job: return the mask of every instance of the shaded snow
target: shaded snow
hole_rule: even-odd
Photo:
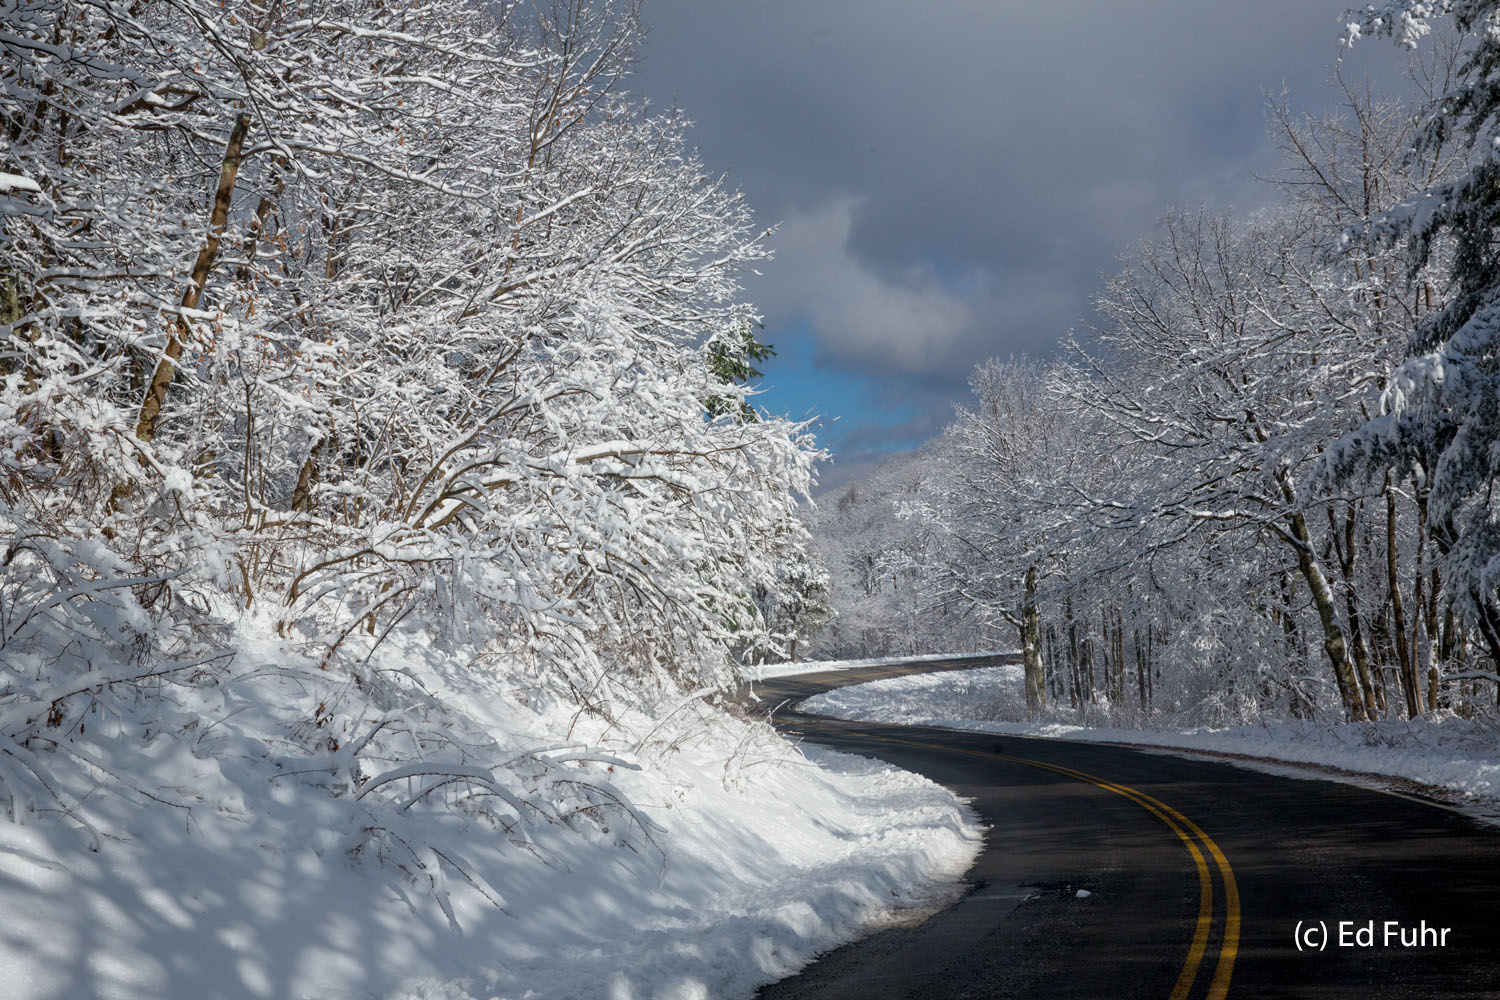
[[[13,1000],[263,998],[462,1000],[498,997],[740,997],[801,967],[818,953],[948,893],[979,850],[981,833],[967,810],[945,788],[882,763],[789,743],[766,725],[691,701],[667,718],[628,713],[611,725],[523,688],[514,676],[478,671],[410,636],[393,636],[373,668],[403,672],[465,726],[517,751],[572,740],[640,768],[608,766],[610,782],[650,824],[645,830],[612,828],[619,816],[577,828],[539,822],[526,846],[456,809],[413,809],[400,833],[431,837],[463,867],[407,863],[416,878],[372,859],[368,825],[399,818],[295,773],[287,752],[288,712],[326,681],[287,644],[251,636],[222,684],[172,690],[184,716],[146,705],[139,717],[93,720],[79,739],[115,772],[58,769],[81,813],[105,834],[96,852],[81,828],[44,812],[0,825],[0,993]],[[181,716],[214,720],[183,730]]]

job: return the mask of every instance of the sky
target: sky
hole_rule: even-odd
[[[727,173],[768,228],[774,257],[745,281],[747,294],[765,318],[761,339],[775,347],[757,403],[772,413],[819,417],[818,438],[835,453],[821,488],[835,488],[887,456],[935,436],[968,394],[967,380],[975,364],[992,357],[1050,357],[1066,333],[1087,323],[1101,280],[1170,208],[1252,211],[1273,201],[1278,154],[1266,130],[1266,96],[1284,91],[1294,107],[1325,113],[1339,104],[1333,81],[1347,0],[1262,0],[1234,3],[1194,0],[907,0],[646,0],[647,39],[629,88],[659,109],[679,105],[696,124],[691,137],[709,169]],[[1398,82],[1402,57],[1388,41],[1366,40],[1347,55],[1340,70],[1346,79]]]

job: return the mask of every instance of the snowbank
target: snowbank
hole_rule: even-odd
[[[339,792],[333,776],[361,734],[341,731],[339,719],[376,719],[379,706],[350,706],[368,695],[283,642],[248,636],[221,680],[140,701],[140,714],[93,718],[69,745],[98,764],[52,769],[77,816],[23,815],[27,826],[0,821],[0,984],[12,1000],[263,998],[462,1000],[498,997],[736,997],[798,969],[815,955],[948,894],[979,849],[981,834],[972,815],[944,788],[881,763],[790,744],[762,721],[739,718],[691,699],[654,718],[638,713],[605,723],[499,672],[486,672],[408,636],[391,636],[370,668],[405,679],[452,735],[512,783],[502,789],[521,801],[508,826],[474,805],[478,779],[419,796],[426,776],[369,776]],[[306,757],[307,736],[327,727],[325,757]],[[404,758],[437,761],[452,748],[423,745]],[[485,738],[511,758],[490,764]],[[544,806],[553,811],[533,823],[521,819]],[[316,703],[312,719],[288,707]],[[569,799],[570,774],[584,791]]]
[[[1228,760],[1241,766],[1266,768],[1265,761],[1318,767],[1315,776],[1301,768],[1292,773],[1369,784],[1368,776],[1400,779],[1452,792],[1488,807],[1500,804],[1500,729],[1494,721],[1472,721],[1444,715],[1410,722],[1397,720],[1366,724],[1321,725],[1293,722],[1227,728],[1174,731],[1091,727],[1056,722],[1032,723],[1002,720],[1025,716],[1020,666],[998,667],[907,676],[836,689],[801,703],[804,711],[848,719],[948,727],[1009,734],[1131,744],[1163,748],[1245,755],[1261,761]],[[1358,773],[1340,775],[1329,768]]]

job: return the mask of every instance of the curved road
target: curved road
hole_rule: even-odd
[[[966,797],[990,828],[985,848],[967,877],[969,891],[960,901],[917,925],[887,929],[822,957],[798,975],[762,989],[760,998],[1004,998],[1341,998],[1500,997],[1500,832],[1442,806],[1338,783],[1273,776],[1222,764],[1097,744],[832,720],[782,708],[774,716],[780,727],[839,750],[880,758],[930,777]],[[794,676],[758,683],[755,690],[765,704],[791,703],[834,686],[944,667],[924,664]]]

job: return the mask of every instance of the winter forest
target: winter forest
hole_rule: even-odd
[[[160,902],[173,856],[319,858],[267,897],[255,934],[301,934],[286,915],[347,899],[345,918],[308,923],[291,950],[339,932],[375,957],[366,968],[236,965],[247,997],[353,981],[374,994],[429,968],[398,947],[412,927],[372,915],[395,906],[426,934],[468,933],[478,956],[496,917],[554,905],[552,882],[599,871],[671,914],[713,910],[669,873],[737,871],[715,851],[766,852],[712,836],[713,828],[802,831],[776,811],[783,799],[830,795],[865,817],[854,778],[815,770],[735,695],[749,666],[801,659],[1020,648],[1028,716],[1158,724],[1495,716],[1500,692],[1500,326],[1500,3],[1403,1],[1351,25],[1347,43],[1411,48],[1411,88],[1392,96],[1348,79],[1339,110],[1312,118],[1275,99],[1266,118],[1284,157],[1276,207],[1246,217],[1208,207],[1170,213],[1099,289],[1095,324],[1078,329],[1059,358],[987,361],[942,437],[813,502],[821,450],[807,425],[756,406],[759,317],[740,282],[775,246],[731,184],[697,157],[685,117],[648,109],[628,88],[644,29],[638,0],[0,0],[0,819],[0,846],[30,858],[99,854],[140,879],[88,883],[134,916],[93,920],[84,890],[5,900],[52,907],[29,946],[42,955],[60,927],[168,957],[193,954],[199,925]],[[885,776],[881,809],[957,816],[951,796]],[[90,965],[50,995],[168,995]],[[971,829],[932,819],[923,864],[964,867]],[[577,918],[580,938],[637,919],[609,905]],[[804,950],[825,948],[873,912],[828,889],[852,914]],[[536,962],[524,936],[500,980]],[[213,878],[256,880],[256,865],[238,860]],[[775,978],[767,959],[733,987]]]
[[[3,116],[0,273],[0,811],[19,824],[56,816],[94,849],[131,831],[137,805],[194,829],[239,779],[202,775],[202,760],[247,759],[246,787],[334,798],[349,811],[329,828],[347,856],[415,880],[457,928],[446,879],[499,908],[503,895],[441,831],[494,830],[518,852],[550,857],[532,828],[654,852],[656,827],[611,780],[688,717],[704,728],[731,721],[703,703],[733,690],[737,653],[781,649],[755,601],[777,601],[806,547],[795,509],[820,453],[801,425],[754,414],[742,379],[760,350],[737,276],[767,252],[743,202],[687,146],[680,117],[647,113],[620,88],[641,36],[638,4],[597,2],[164,2],[9,0],[0,5],[0,112]],[[532,736],[479,717],[476,698],[438,690],[441,680],[476,684],[531,712]],[[771,737],[763,723],[733,734],[746,748]],[[611,723],[634,738],[584,738]],[[656,723],[630,730],[631,710]]]
[[[1022,648],[1029,712],[1132,725],[1151,719],[1223,724],[1268,719],[1373,720],[1445,712],[1493,715],[1500,692],[1500,505],[1493,493],[1500,464],[1500,343],[1496,330],[1500,267],[1493,237],[1500,212],[1492,137],[1500,120],[1496,4],[1402,4],[1369,13],[1345,41],[1387,34],[1414,52],[1407,92],[1398,98],[1341,75],[1342,106],[1323,115],[1300,114],[1276,96],[1266,110],[1270,137],[1283,154],[1275,206],[1247,217],[1207,207],[1169,213],[1098,290],[1095,323],[1075,331],[1057,360],[995,359],[973,370],[970,397],[939,439],[826,499],[811,516],[836,616],[818,641],[830,655],[911,654],[960,640],[969,648]],[[1430,20],[1448,6],[1458,9],[1453,24]]]
[[[248,613],[318,652],[316,666],[364,686],[371,649],[406,623],[540,677],[587,709],[733,681],[727,650],[774,645],[750,593],[776,594],[805,537],[792,512],[817,452],[796,424],[752,418],[733,372],[753,348],[751,307],[737,298],[736,273],[765,252],[742,204],[687,151],[678,119],[647,115],[614,90],[635,46],[639,12],[627,5],[569,3],[541,13],[519,4],[283,4],[12,3],[5,7],[4,515],[7,539],[0,642],[7,659],[6,792],[45,791],[34,747],[78,728],[103,700],[213,672],[224,649],[219,625]]]

